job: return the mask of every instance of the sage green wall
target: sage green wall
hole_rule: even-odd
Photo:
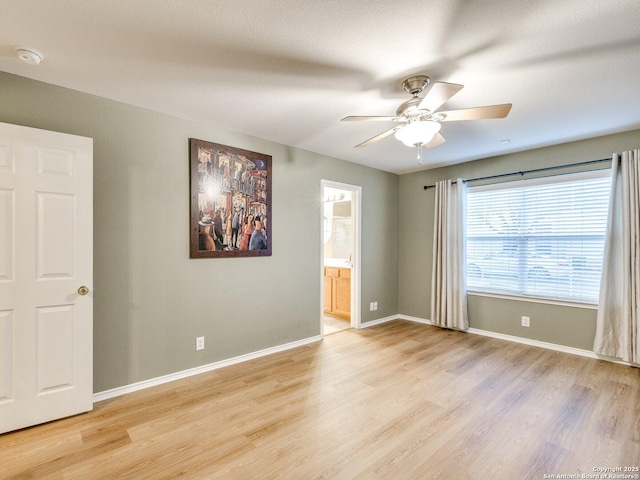
[[[404,175],[400,176],[400,258],[399,295],[400,313],[428,320],[430,316],[433,227],[434,189],[424,190],[423,186],[448,178],[470,178],[586,161],[610,157],[612,153],[640,147],[640,129],[634,131],[532,150]],[[470,295],[468,308],[470,327],[583,349],[591,350],[594,336],[596,311],[591,309],[536,303],[525,301],[484,297]],[[531,328],[520,327],[520,319],[523,315],[531,317]]]
[[[0,72],[0,121],[94,138],[94,392],[106,390],[317,335],[320,331],[321,247],[321,178],[362,186],[362,322],[366,322],[398,313],[398,221],[399,176],[228,131],[210,125],[188,121],[98,97]],[[270,224],[273,232],[273,256],[260,258],[214,259],[189,259],[189,192],[188,139],[192,137],[273,155],[273,217]],[[206,336],[206,350],[195,352],[195,336]],[[368,304],[377,299],[379,311],[369,313]]]

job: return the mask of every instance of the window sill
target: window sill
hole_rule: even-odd
[[[582,303],[558,300],[528,296],[520,295],[514,295],[468,290],[467,293],[469,295],[494,298],[511,300],[545,304],[571,307],[576,308],[581,308],[593,310],[597,310],[598,306],[597,304]]]

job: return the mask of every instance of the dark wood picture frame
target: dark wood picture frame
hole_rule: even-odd
[[[272,256],[272,212],[271,207],[272,157],[268,155],[219,144],[190,138],[190,258],[249,257]]]

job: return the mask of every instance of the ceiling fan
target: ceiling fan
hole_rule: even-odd
[[[441,106],[462,89],[464,85],[442,82],[436,82],[431,85],[424,97],[418,95],[430,85],[431,81],[430,77],[423,75],[417,75],[406,79],[401,86],[414,97],[401,104],[397,110],[395,116],[347,116],[341,121],[388,121],[401,123],[355,146],[365,147],[392,134],[407,146],[418,148],[418,159],[421,164],[421,147],[432,148],[445,142],[444,137],[439,133],[441,122],[454,121],[505,118],[510,111],[513,104],[501,104],[446,111],[437,111]]]

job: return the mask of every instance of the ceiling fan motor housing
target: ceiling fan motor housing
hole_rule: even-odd
[[[404,90],[409,93],[415,97],[421,93],[430,83],[431,79],[425,75],[415,75],[417,76],[410,77],[405,80],[402,85]]]
[[[431,78],[425,75],[418,75],[405,79],[402,85],[404,90],[412,95],[414,97],[400,105],[396,111],[396,115],[399,116],[411,115],[414,111],[418,112],[418,107],[422,100],[423,99],[417,96],[430,84]]]
[[[413,113],[418,111],[418,105],[422,102],[422,98],[416,96],[409,100],[401,104],[396,111],[396,115],[399,117],[407,115],[408,117]]]

